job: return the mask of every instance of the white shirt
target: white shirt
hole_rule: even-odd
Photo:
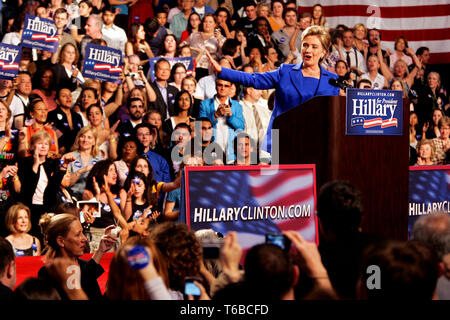
[[[206,100],[214,98],[217,92],[216,91],[216,76],[217,75],[213,74],[212,75],[206,76],[200,79],[196,87],[196,90],[193,97],[197,97],[199,99]]]
[[[385,80],[384,76],[378,73],[377,74],[376,78],[373,80],[370,78],[370,74],[368,73],[366,73],[361,76],[361,79],[366,79],[372,82],[372,89],[379,90],[383,89],[385,81]]]
[[[35,193],[33,195],[32,200],[32,204],[39,205],[43,205],[44,203],[44,192],[48,184],[48,178],[45,172],[43,165],[39,165],[39,178]]]
[[[228,143],[228,131],[229,127],[226,121],[227,120],[226,116],[222,116],[217,119],[216,129],[215,136],[215,142],[218,143],[221,148],[226,152]],[[214,102],[215,111],[217,111],[221,103],[218,101],[217,97],[215,97]],[[231,108],[231,102],[229,98],[228,98],[227,103]]]
[[[250,101],[244,99],[240,101],[243,109],[243,115],[245,122],[245,127],[244,131],[258,144],[260,151],[261,156],[266,156],[269,154],[261,149],[263,141],[259,139],[260,136],[263,137],[266,135],[269,123],[272,113],[268,108],[268,100],[261,98],[255,103],[251,103]],[[255,117],[253,109],[254,105],[261,121],[262,127],[262,132],[258,133]]]
[[[125,55],[125,46],[127,42],[127,36],[124,30],[121,28],[113,24],[111,27],[106,28],[105,25],[102,28],[102,35],[103,33],[102,39],[104,39],[107,43],[109,47],[116,49],[121,51],[123,56]]]
[[[13,125],[15,117],[20,116],[25,114],[25,111],[24,106],[29,104],[29,97],[26,98],[18,94],[15,94],[13,98],[9,107],[11,111],[12,115],[10,119],[10,121],[11,127],[15,127]]]
[[[350,67],[356,67],[360,72],[365,73],[367,72],[367,68],[366,63],[364,57],[359,50],[353,48],[349,50],[350,62]],[[345,48],[341,48],[341,52],[345,62],[346,60],[347,55],[347,51]]]

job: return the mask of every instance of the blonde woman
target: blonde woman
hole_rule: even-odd
[[[15,255],[18,257],[25,256],[39,256],[41,252],[41,245],[38,239],[28,233],[31,229],[31,216],[30,209],[22,203],[17,203],[9,208],[6,214],[6,225],[11,234],[6,237],[13,247]]]
[[[88,126],[82,128],[78,133],[73,146],[71,154],[74,160],[69,165],[69,167],[71,174],[70,188],[76,198],[80,200],[84,190],[87,176],[93,165],[103,159],[99,153],[97,131],[94,127]]]

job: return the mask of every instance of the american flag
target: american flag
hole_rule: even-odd
[[[0,68],[3,69],[17,69],[18,71],[19,67],[18,63],[13,63],[15,62],[9,63],[5,62],[1,60],[0,61]]]
[[[383,120],[382,118],[366,119],[362,117],[356,117],[351,119],[351,127],[361,125],[365,128],[369,128],[379,126],[381,126],[381,128],[385,128],[398,125],[398,121],[397,118],[387,119]]]
[[[34,40],[44,40],[46,42],[58,42],[59,40],[59,38],[55,36],[51,36],[44,34],[32,34],[31,39]]]
[[[103,63],[102,64],[96,63],[93,61],[87,61],[86,64],[88,66],[93,66],[93,69],[96,70],[106,70],[111,73],[117,73],[122,71],[122,68],[119,66],[116,67],[109,64]]]
[[[309,241],[317,241],[316,235],[315,208],[315,183],[313,166],[280,166],[279,170],[268,173],[267,170],[259,170],[261,167],[209,167],[205,170],[193,167],[187,169],[188,188],[187,223],[194,230],[211,228],[225,235],[229,231],[236,231],[238,235],[238,240],[245,251],[256,244],[265,242],[265,233],[279,233],[283,230],[295,230],[301,233],[304,238]],[[258,207],[272,206],[288,208],[297,205],[310,205],[311,211],[310,216],[290,219],[271,219],[244,221],[240,217],[236,220],[223,222],[200,222],[193,223],[194,208],[216,208],[217,212],[224,208],[240,208],[247,206],[251,208]]]
[[[326,20],[332,29],[340,23],[352,28],[356,23],[362,23],[368,28],[376,28],[381,30],[383,48],[389,48],[393,53],[395,39],[402,35],[408,40],[409,46],[415,50],[422,46],[429,47],[431,55],[430,63],[434,64],[443,63],[450,63],[450,4],[448,0],[324,0],[320,1],[314,0],[296,0],[299,7],[299,12],[312,12],[312,7],[319,2],[323,7]]]
[[[449,166],[423,166],[419,167],[415,166],[416,167],[410,167],[409,178],[409,201],[410,207],[408,225],[408,234],[411,235],[413,226],[416,220],[423,215],[413,215],[414,211],[411,209],[416,209],[416,207],[411,204],[425,204],[425,207],[420,207],[420,211],[423,213],[424,209],[427,211],[428,204],[441,203],[445,201],[450,202],[450,170]],[[445,210],[449,210],[448,203]]]

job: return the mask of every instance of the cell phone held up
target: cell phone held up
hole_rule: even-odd
[[[201,295],[201,291],[199,287],[193,282],[196,281],[200,283],[201,283],[202,280],[200,278],[196,277],[186,277],[185,280],[185,286],[184,293],[187,297],[187,295],[191,295],[195,297],[199,297]]]
[[[220,255],[220,251],[223,245],[223,239],[214,239],[210,240],[202,240],[201,245],[202,243],[203,254],[203,258],[206,259],[219,259]]]
[[[291,242],[289,238],[282,234],[272,233],[268,233],[265,237],[265,243],[272,244],[279,246],[283,251],[288,252],[289,252],[291,246]]]

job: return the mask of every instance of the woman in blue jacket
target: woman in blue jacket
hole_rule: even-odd
[[[295,65],[291,64],[283,64],[277,69],[273,71],[262,73],[247,73],[229,69],[221,66],[209,56],[212,64],[216,72],[218,72],[218,78],[258,89],[270,89],[275,88],[275,104],[271,118],[269,123],[268,132],[271,130],[273,121],[277,116],[289,110],[315,96],[322,95],[339,95],[339,88],[328,83],[331,78],[337,79],[337,75],[324,69],[320,64],[327,54],[331,43],[331,38],[328,32],[323,27],[317,26],[313,26],[306,29],[302,35],[302,45],[301,52],[303,62]],[[270,152],[271,148],[271,135],[266,135],[267,145],[266,149]]]

